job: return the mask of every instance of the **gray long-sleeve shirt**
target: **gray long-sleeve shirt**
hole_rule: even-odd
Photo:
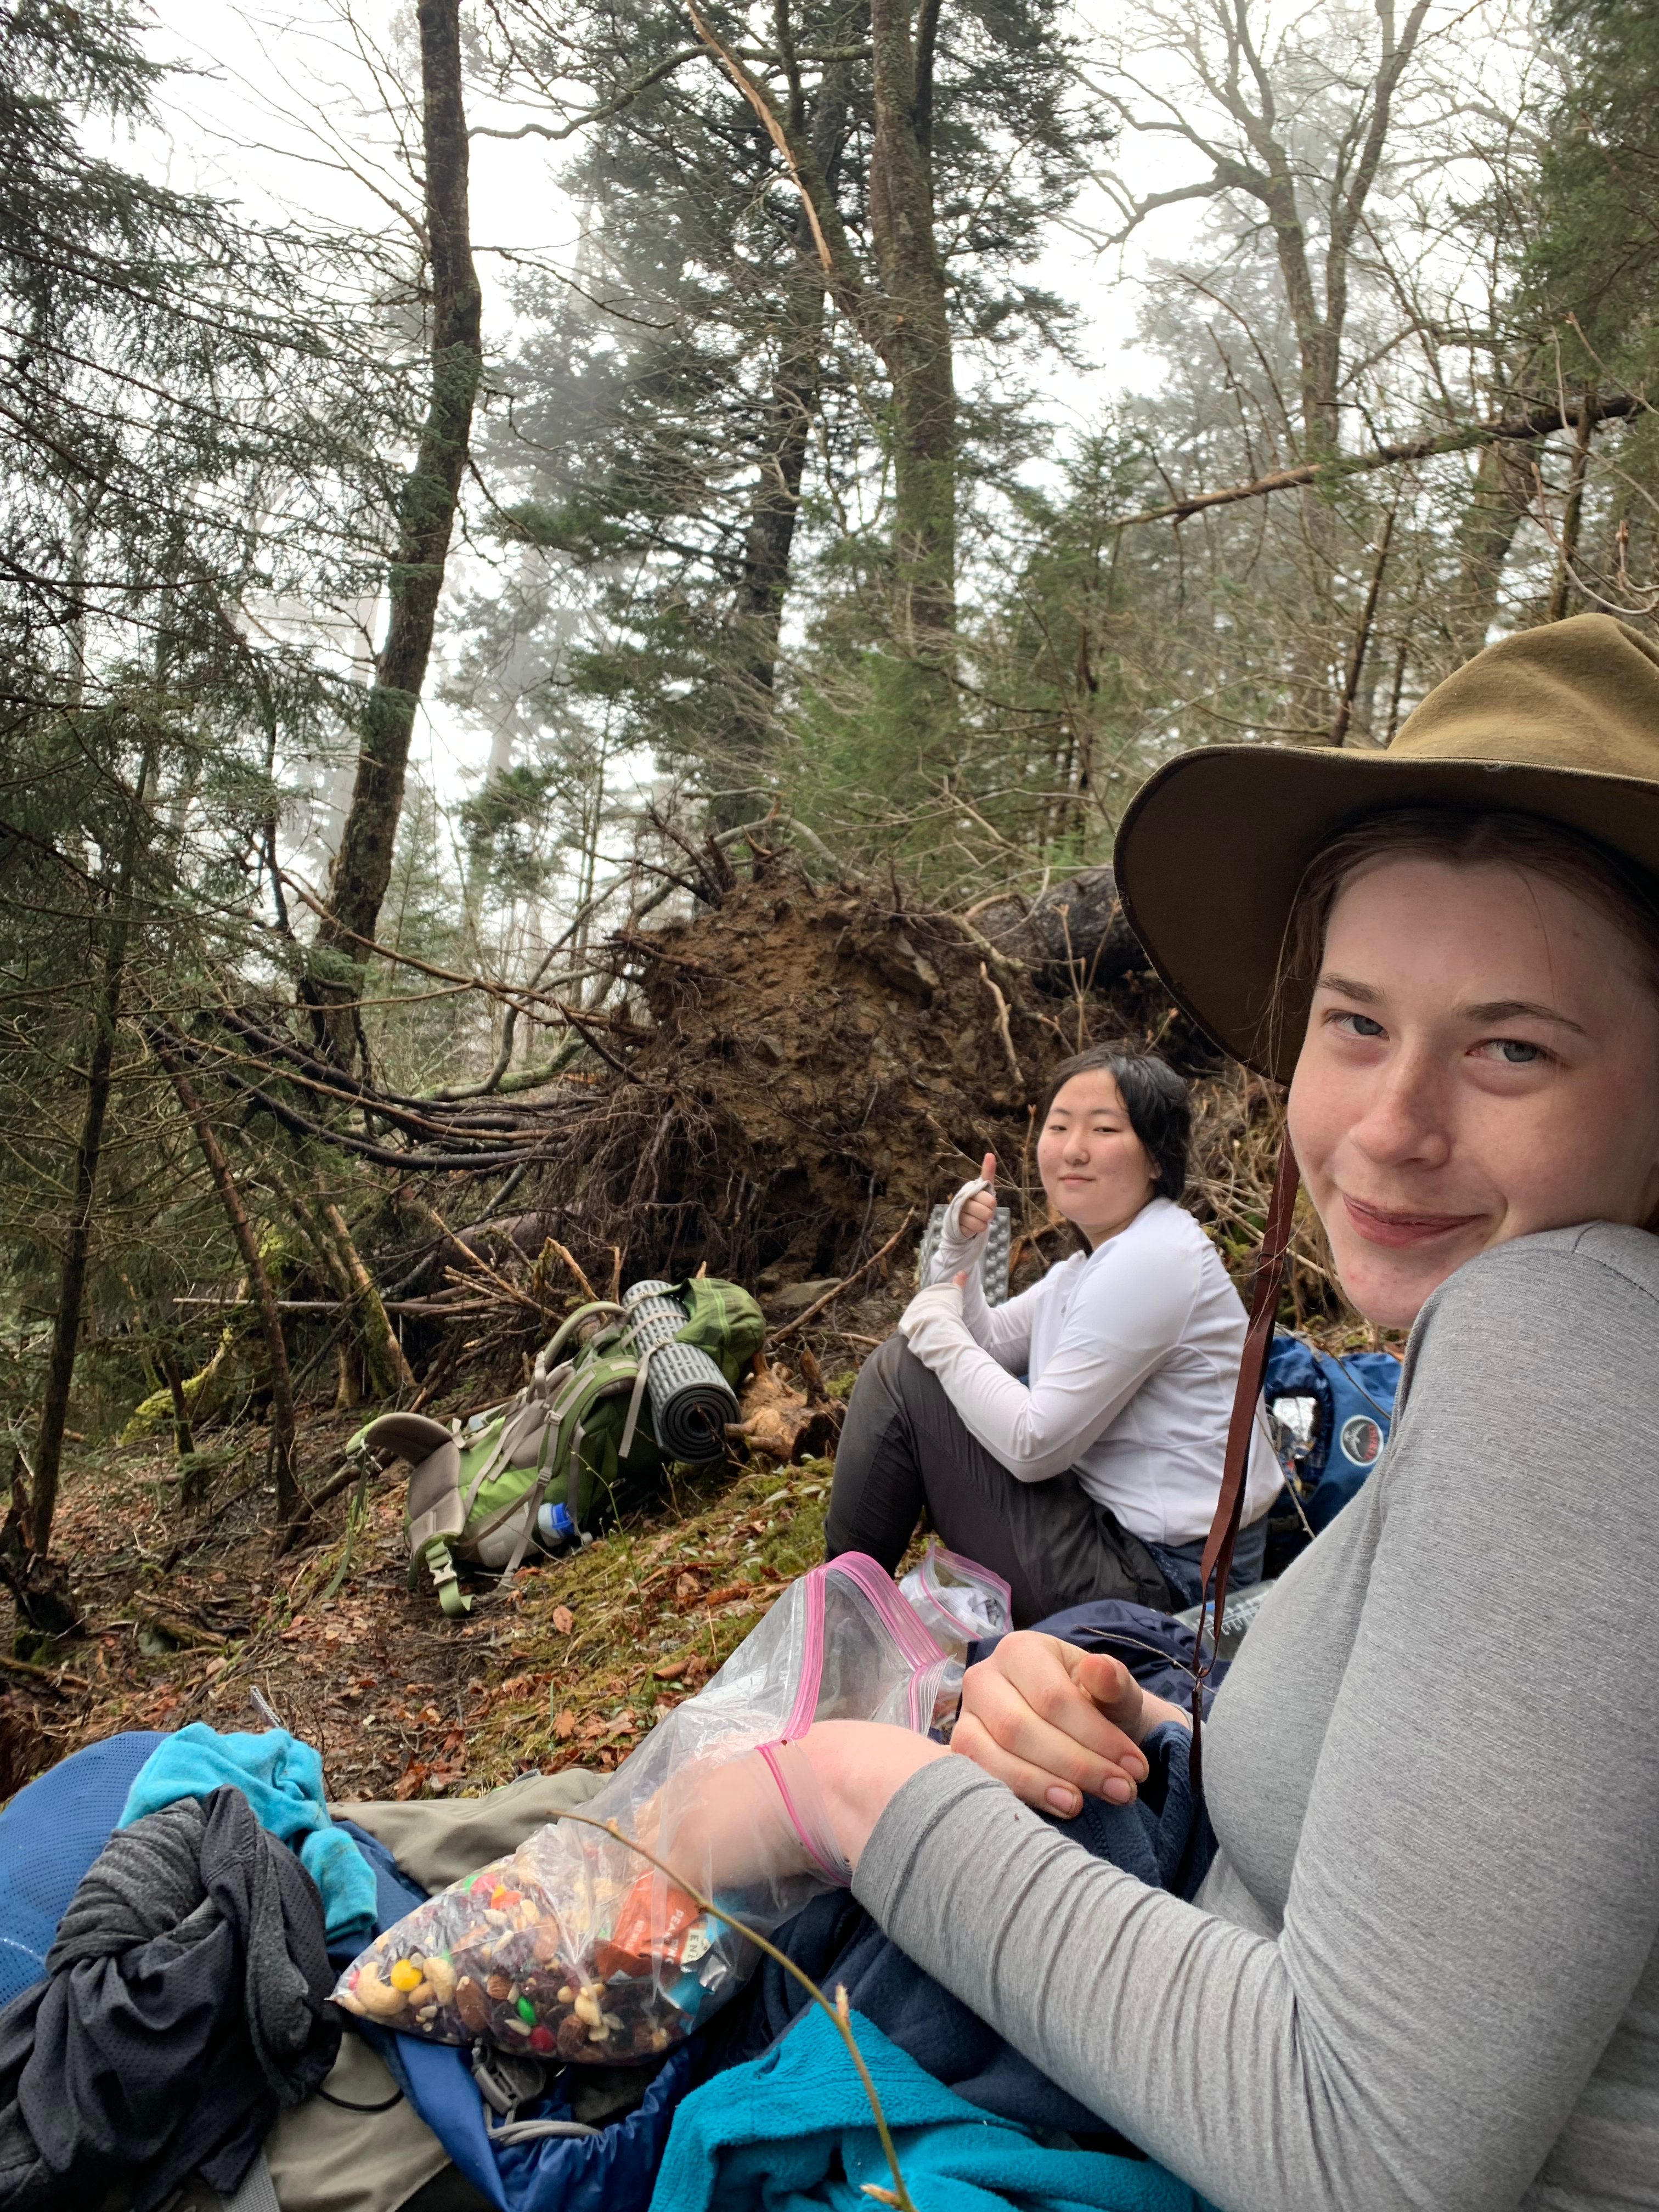
[[[1091,1858],[963,1759],[937,1761],[896,1793],[858,1867],[854,1892],[902,1947],[1066,2087],[1230,2212],[1565,2212],[1659,2203],[1659,1237],[1601,1224],[1518,1239],[1469,1261],[1431,1300],[1413,1332],[1392,1441],[1377,1475],[1291,1571],[1261,1612],[1205,1731],[1206,1785],[1222,1853],[1193,1905]]]

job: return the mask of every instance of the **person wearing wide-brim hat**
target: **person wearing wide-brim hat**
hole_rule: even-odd
[[[1115,858],[1127,913],[1170,990],[1209,1032],[1261,1073],[1290,1080],[1287,1129],[1346,1292],[1364,1315],[1413,1331],[1393,1437],[1377,1473],[1267,1597],[1206,1727],[1204,1774],[1218,1854],[1189,1902],[1090,1856],[1063,1828],[1087,1792],[1122,1802],[1150,1770],[1142,1745],[1183,1717],[1144,1696],[1117,1664],[1036,1633],[1011,1636],[969,1678],[951,1755],[898,1730],[828,1724],[803,1739],[860,1899],[901,1947],[1079,2099],[1225,2212],[1546,2210],[1659,2205],[1659,657],[1647,636],[1607,617],[1583,617],[1504,640],[1429,694],[1385,755],[1217,748],[1185,755],[1151,780],[1125,817]]]

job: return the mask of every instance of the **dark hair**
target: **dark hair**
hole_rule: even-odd
[[[1453,807],[1411,807],[1381,812],[1352,824],[1322,848],[1304,872],[1287,927],[1276,997],[1277,1018],[1304,1012],[1321,966],[1328,921],[1338,896],[1354,874],[1374,860],[1397,856],[1428,857],[1462,866],[1504,864],[1534,871],[1587,900],[1621,928],[1638,952],[1650,986],[1659,990],[1659,916],[1653,886],[1598,842],[1550,819],[1510,811],[1477,812]]]
[[[1091,1048],[1063,1062],[1054,1072],[1039,1116],[1039,1127],[1046,1123],[1060,1089],[1075,1076],[1096,1071],[1109,1073],[1118,1089],[1133,1131],[1148,1156],[1156,1194],[1178,1201],[1186,1185],[1191,1131],[1190,1093],[1187,1082],[1160,1056],[1121,1046],[1104,1045]]]

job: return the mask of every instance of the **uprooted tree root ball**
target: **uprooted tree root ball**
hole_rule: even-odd
[[[1163,1045],[1179,1061],[1206,1063],[1206,1051],[1144,969],[1119,975],[1109,993],[1043,991],[1028,964],[1006,957],[968,922],[859,887],[816,885],[792,868],[771,868],[736,882],[690,919],[618,941],[651,1024],[578,1122],[564,1124],[560,1158],[541,1173],[539,1207],[558,1234],[601,1265],[614,1249],[628,1278],[697,1266],[750,1280],[768,1268],[798,1277],[845,1274],[978,1168],[984,1151],[994,1150],[1024,1214],[1016,1233],[1038,1234],[1046,1224],[1031,1153],[1034,1119],[1052,1069],[1081,1046],[1108,1037]]]

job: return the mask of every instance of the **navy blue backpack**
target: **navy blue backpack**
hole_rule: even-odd
[[[1389,1433],[1402,1363],[1388,1352],[1334,1354],[1318,1350],[1299,1336],[1282,1331],[1274,1336],[1264,1376],[1263,1396],[1282,1440],[1281,1460],[1296,1486],[1309,1528],[1318,1534],[1357,1493],[1380,1459]],[[1294,1506],[1286,1499],[1275,1508],[1270,1542],[1287,1517],[1300,1539],[1290,1538],[1291,1553],[1308,1540]],[[1270,1574],[1290,1562],[1282,1551]]]

